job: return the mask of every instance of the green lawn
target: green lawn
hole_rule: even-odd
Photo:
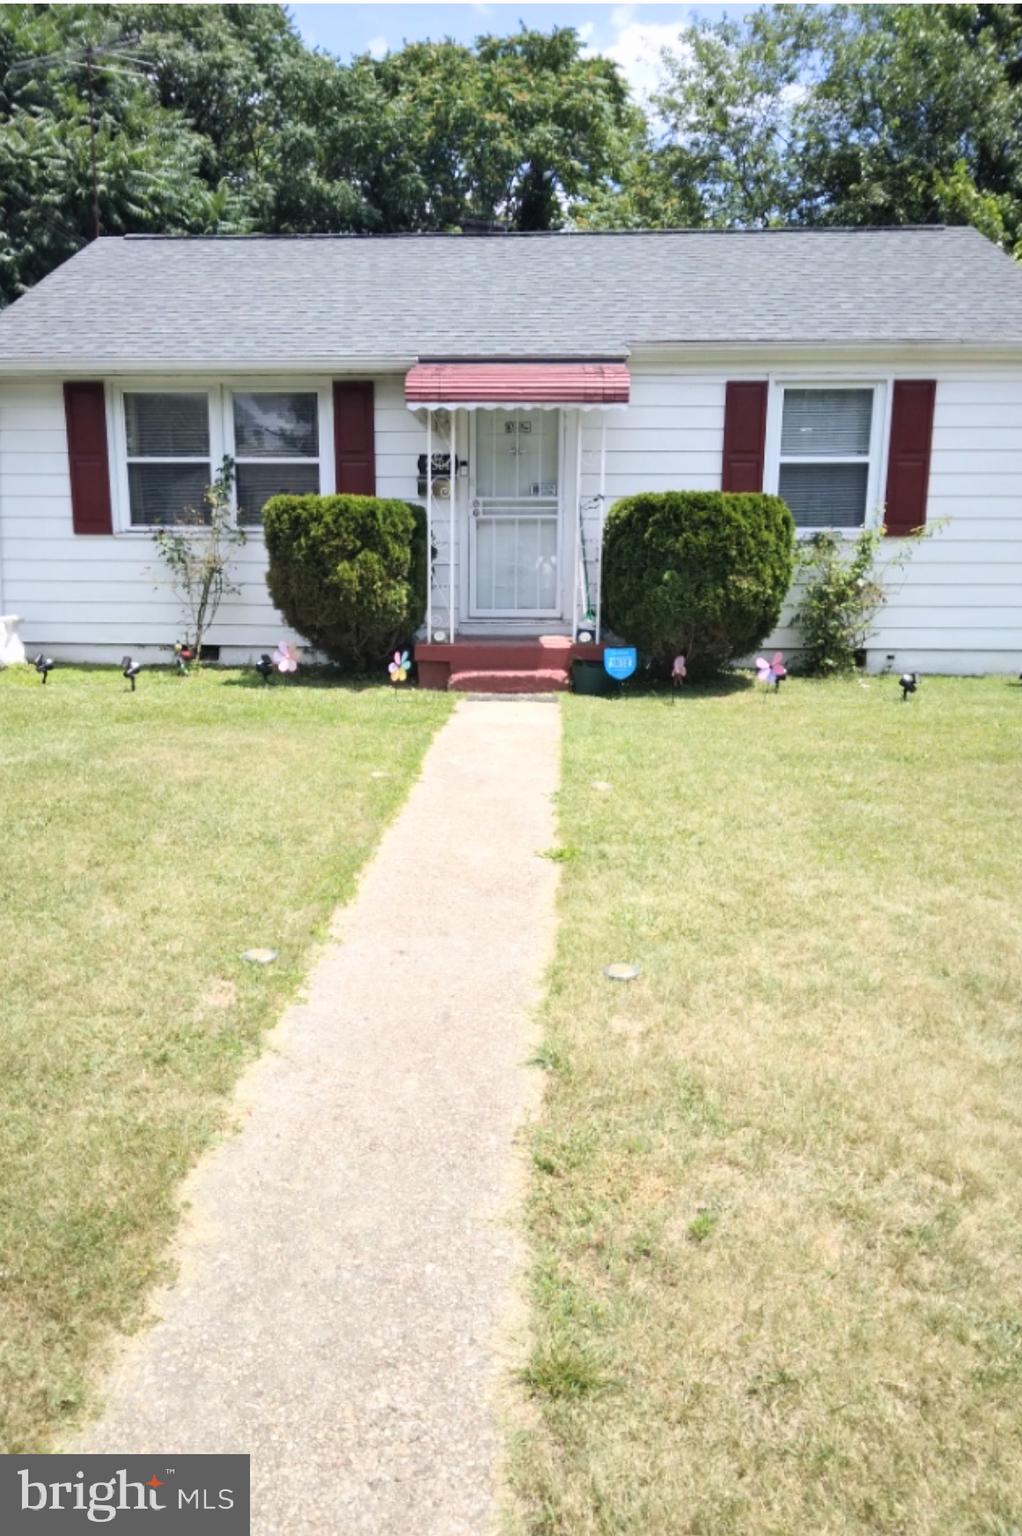
[[[351,895],[356,873],[405,794],[431,735],[450,709],[446,695],[279,683],[268,689],[238,672],[210,671],[184,679],[166,672],[145,672],[133,696],[117,671],[64,668],[44,686],[25,668],[0,674],[0,1419],[0,1451],[43,1448],[83,1410],[113,1332],[139,1323],[148,1287],[162,1274],[180,1178],[223,1123],[226,1094],[294,989],[333,906]],[[242,962],[239,952],[253,945],[276,948],[280,959],[267,969]]]
[[[790,680],[774,698],[747,687],[667,699],[566,700],[559,941],[546,1013],[547,1104],[534,1138],[530,1201],[534,1343],[512,1441],[513,1528],[537,1536],[859,1536],[1019,1536],[1022,1506],[1022,688],[1007,680],[929,680],[905,706],[892,679],[826,684]],[[614,984],[600,973],[613,960],[641,964],[638,981]]]

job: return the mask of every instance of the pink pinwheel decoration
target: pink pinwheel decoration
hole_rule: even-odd
[[[782,652],[777,651],[769,662],[762,656],[757,656],[755,662],[757,674],[757,681],[762,683],[766,686],[777,688],[782,680],[787,676],[787,670],[784,664]]]
[[[278,643],[272,659],[279,673],[295,673],[298,669],[300,652],[298,647],[282,641]]]
[[[388,665],[388,669],[391,682],[395,684],[403,683],[407,678],[410,665],[410,657],[408,652],[395,651],[393,658]]]
[[[672,682],[676,685],[683,683],[687,675],[687,668],[685,654],[679,654],[674,659],[672,669]]]

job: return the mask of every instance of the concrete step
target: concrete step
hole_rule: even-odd
[[[488,670],[460,670],[451,673],[447,686],[449,691],[512,694],[531,694],[555,691],[565,691],[570,687],[567,669],[556,667],[536,667],[514,670],[502,667]]]

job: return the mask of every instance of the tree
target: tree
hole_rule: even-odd
[[[645,125],[632,102],[616,64],[598,55],[584,56],[578,34],[573,28],[556,28],[548,34],[523,28],[511,37],[482,36],[476,44],[484,119],[488,129],[468,146],[479,213],[505,217],[515,230],[555,229],[596,193],[618,183]]]
[[[597,203],[609,212],[635,160],[645,127],[615,64],[587,53],[571,27],[480,38],[472,48],[450,41],[413,43],[379,60],[364,55],[347,64],[305,47],[283,5],[102,5],[16,6],[0,9],[0,305],[16,296],[100,231],[189,233],[262,231],[274,233],[449,230],[479,219],[525,230],[560,228]]]
[[[668,61],[669,81],[658,103],[670,130],[659,154],[668,173],[675,158],[696,178],[709,223],[761,225],[780,223],[864,225],[971,221],[1010,247],[1022,237],[1022,29],[1014,6],[894,6],[770,7],[744,19],[697,25],[682,36],[683,48]]]
[[[659,178],[673,189],[695,188],[704,222],[714,226],[764,226],[786,221],[799,194],[799,172],[793,114],[802,86],[807,22],[800,14],[785,20],[783,29],[772,13],[760,11],[738,23],[728,20],[691,26],[682,35],[680,52],[665,58],[669,81],[655,102],[668,130],[654,161]]]
[[[364,55],[323,83],[326,99],[318,114],[323,175],[328,182],[343,180],[358,191],[363,226],[390,231],[459,228],[466,220],[501,221],[516,231],[560,228],[597,193],[612,189],[627,167],[645,125],[615,65],[605,58],[585,56],[575,29],[558,28],[547,34],[522,28],[510,37],[482,36],[472,48],[450,41],[412,43],[378,61]]]
[[[216,201],[198,173],[201,141],[177,113],[163,112],[154,104],[137,62],[138,38],[117,30],[115,8],[12,6],[0,16],[0,302],[14,298],[98,232],[185,231],[208,228],[216,216]]]

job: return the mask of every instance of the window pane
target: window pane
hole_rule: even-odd
[[[208,411],[208,397],[204,394],[167,394],[135,393],[124,395],[128,455],[144,457],[208,456],[210,449]]]
[[[131,519],[133,525],[154,526],[208,522],[211,515],[204,499],[204,493],[210,482],[210,467],[208,463],[131,463],[129,467],[129,480]]]
[[[236,468],[236,487],[239,525],[258,525],[261,520],[262,507],[270,497],[280,494],[314,494],[319,492],[319,465],[296,462],[292,465],[280,464],[238,464]]]
[[[792,511],[797,526],[805,528],[854,527],[863,525],[865,518],[868,477],[868,464],[781,464],[779,480],[779,494]]]
[[[559,413],[555,411],[495,411],[478,411],[476,485],[481,498],[508,499],[539,497],[554,499],[557,495],[559,451],[558,437]]]
[[[866,456],[869,452],[873,394],[869,389],[789,389],[784,392],[781,456]]]
[[[237,394],[233,397],[236,453],[238,458],[291,456],[318,458],[318,399],[315,393],[259,393],[255,394]]]

